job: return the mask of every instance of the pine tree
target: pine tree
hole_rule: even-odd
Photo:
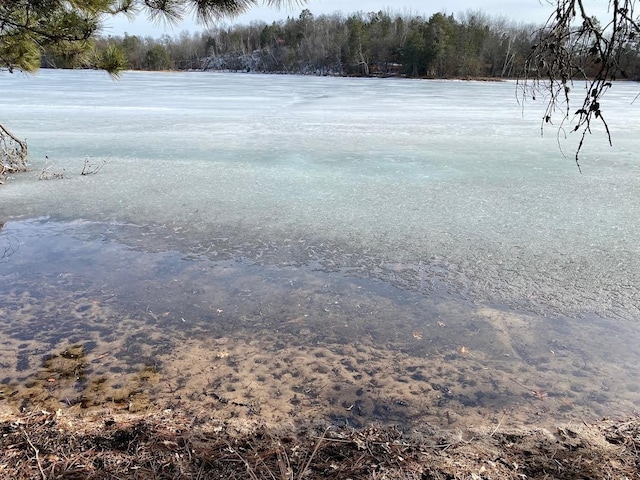
[[[115,74],[126,65],[124,54],[110,48],[97,59],[93,53],[93,40],[106,17],[120,14],[132,16],[143,13],[153,20],[162,18],[170,22],[180,21],[187,12],[193,11],[199,21],[205,24],[220,18],[238,15],[259,4],[259,0],[2,0],[0,4],[0,68],[33,72],[39,67],[42,53],[45,49],[64,59],[66,64],[83,66],[92,65]],[[278,7],[284,4],[302,4],[305,0],[264,0],[266,4]]]

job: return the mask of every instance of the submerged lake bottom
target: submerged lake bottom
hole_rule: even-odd
[[[201,418],[242,419],[278,424],[312,417],[358,428],[373,423],[402,427],[549,424],[635,414],[640,397],[640,353],[632,346],[640,344],[636,323],[592,315],[569,316],[542,314],[479,300],[465,294],[464,286],[446,284],[436,273],[448,267],[441,262],[416,280],[414,267],[402,264],[349,266],[334,259],[346,253],[292,239],[297,251],[313,251],[312,261],[283,262],[266,244],[263,254],[221,238],[225,253],[185,248],[180,228],[39,218],[7,222],[0,231],[0,401],[21,411],[33,408],[143,412],[178,408]]]

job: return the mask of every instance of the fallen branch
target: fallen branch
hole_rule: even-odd
[[[106,161],[104,159],[101,164],[97,165],[92,163],[91,164],[88,157],[87,159],[85,159],[84,165],[81,174],[82,176],[96,174],[106,165]]]
[[[27,165],[26,161],[28,150],[26,142],[19,139],[0,123],[0,178],[8,173],[12,173],[27,170]]]

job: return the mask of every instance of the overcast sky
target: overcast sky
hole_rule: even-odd
[[[393,13],[408,13],[427,17],[437,12],[444,12],[456,15],[471,10],[479,10],[489,15],[505,17],[517,22],[542,24],[555,9],[547,0],[400,0],[393,1],[343,0],[308,0],[305,5],[289,9],[277,9],[262,7],[252,9],[249,13],[232,20],[221,21],[220,24],[242,23],[247,25],[253,21],[264,21],[268,23],[289,17],[297,17],[303,8],[307,8],[315,15],[328,14],[338,11],[348,14],[359,11],[365,12],[387,10]],[[126,32],[135,35],[158,37],[164,34],[176,35],[185,30],[193,32],[204,30],[203,26],[199,25],[192,19],[188,19],[173,27],[148,22],[144,16],[140,16],[132,22],[122,16],[110,21],[103,33],[107,35],[121,35]],[[606,15],[608,0],[587,0],[586,5],[590,6],[593,15],[601,16]]]

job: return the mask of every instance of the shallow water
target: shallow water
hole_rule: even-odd
[[[609,149],[591,139],[580,175],[571,160],[561,158],[555,138],[537,137],[537,120],[519,109],[511,83],[497,84],[196,74],[128,74],[117,84],[94,72],[44,72],[34,79],[3,75],[1,85],[14,93],[3,100],[13,130],[28,137],[35,171],[15,178],[0,190],[0,250],[2,358],[0,396],[12,405],[81,408],[186,408],[220,417],[261,417],[271,421],[314,415],[356,425],[368,422],[463,424],[498,423],[503,415],[513,423],[567,420],[634,413],[638,399],[638,196],[637,125],[625,119],[625,95],[634,89],[624,84],[612,100],[611,128],[625,121],[625,134]],[[37,182],[44,155],[67,179]],[[79,176],[85,156],[108,165],[97,175]]]

